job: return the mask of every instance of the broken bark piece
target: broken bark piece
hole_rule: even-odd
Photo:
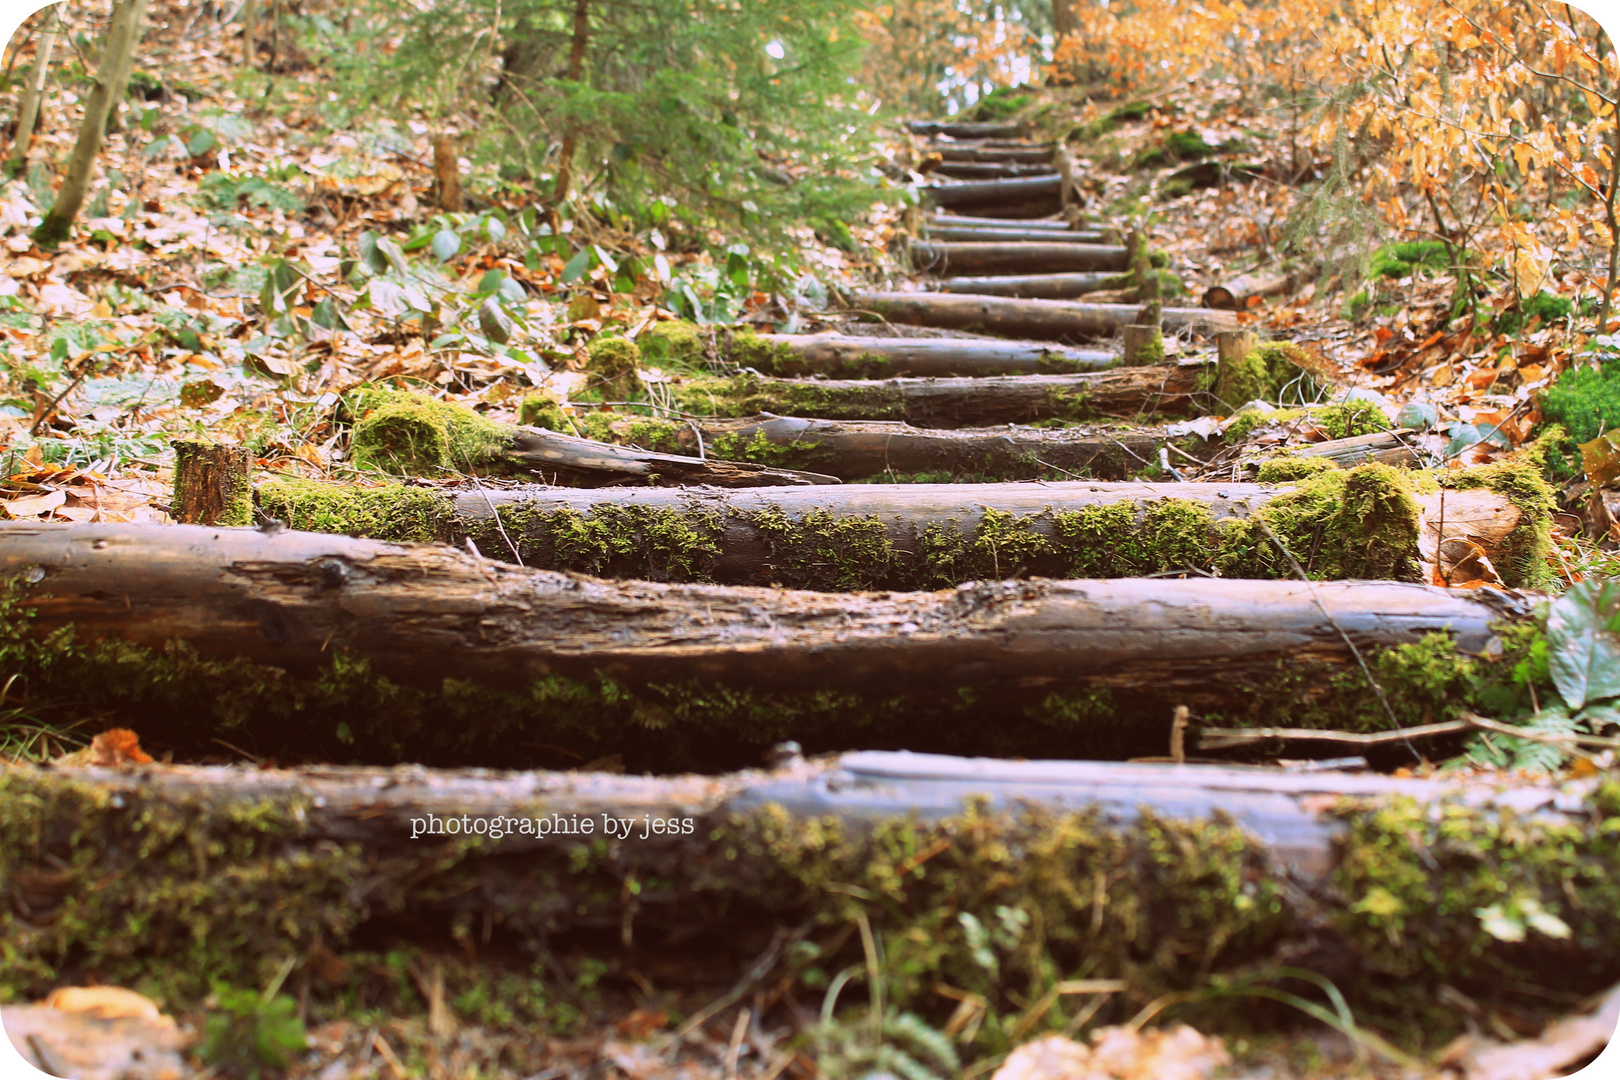
[[[974,376],[1067,373],[1096,370],[1114,366],[1119,360],[1111,350],[1085,350],[1049,343],[989,339],[868,337],[833,334],[755,336],[746,346],[733,342],[725,351],[726,358],[767,375],[791,376],[820,375],[847,378]]]
[[[326,761],[421,759],[471,764],[577,761],[617,752],[631,769],[727,768],[758,760],[768,746],[790,737],[812,752],[862,745],[1029,756],[1162,754],[1174,705],[1185,704],[1207,725],[1389,727],[1345,634],[1386,688],[1398,727],[1455,713],[1511,669],[1472,662],[1516,609],[1505,595],[1392,583],[1141,579],[980,583],[942,592],[857,594],[595,580],[482,560],[460,548],[410,547],[288,530],[0,523],[0,576],[15,580],[13,690],[45,702],[61,692],[83,707],[114,707],[156,745],[205,749],[222,724],[266,754],[313,754]],[[1038,527],[978,510],[971,543],[912,552],[885,548],[884,522],[788,516],[769,507],[750,526],[778,538],[773,558],[783,570],[857,580],[866,561],[909,557],[992,567],[1028,558]],[[1188,535],[1165,506],[1116,504],[1091,537],[1075,531],[1067,549],[1080,559],[1139,516],[1160,539]],[[665,517],[662,560],[699,563],[727,522],[688,544]],[[571,512],[576,554],[602,537],[610,563],[626,520],[605,533]],[[506,529],[530,527],[538,537],[543,519],[509,515]],[[1181,558],[1160,544],[1152,565]],[[1300,679],[1327,689],[1302,700]]]
[[[938,274],[979,273],[1034,274],[1060,272],[1123,272],[1129,265],[1126,249],[1117,246],[1057,239],[1024,242],[1028,237],[1003,242],[994,240],[949,242],[921,241],[910,244],[911,264],[918,269]]]
[[[922,428],[977,427],[1052,419],[1083,421],[1103,417],[1138,418],[1145,414],[1182,415],[1196,411],[1205,364],[1189,363],[1063,375],[1028,375],[967,378],[860,380],[783,379],[741,374],[727,379],[692,379],[669,387],[674,403],[685,412],[699,416],[746,417],[761,413],[838,420],[902,420]]]
[[[234,526],[253,524],[252,490],[249,475],[250,452],[246,447],[203,440],[175,440],[172,444],[176,452],[173,498],[173,515],[177,521],[187,524]]]
[[[858,294],[853,301],[856,310],[869,311],[892,322],[941,328],[995,333],[1050,340],[1084,341],[1111,337],[1136,320],[1138,307],[1124,304],[1088,304],[1072,301],[1028,300],[966,294],[882,292]],[[1165,307],[1161,312],[1164,330],[1213,330],[1235,326],[1236,314],[1200,309]]]

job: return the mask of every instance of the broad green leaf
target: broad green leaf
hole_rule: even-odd
[[[481,304],[478,310],[479,326],[487,337],[500,344],[506,344],[511,338],[513,323],[495,297],[490,297]]]
[[[403,316],[408,310],[403,288],[394,282],[383,280],[374,280],[369,284],[368,294],[373,308],[384,316],[395,318]]]
[[[377,242],[377,248],[392,267],[402,278],[408,275],[408,269],[404,254],[397,243],[386,237],[380,237]]]
[[[1547,632],[1549,670],[1557,691],[1571,709],[1579,709],[1587,703],[1620,696],[1620,635],[1615,632],[1620,623],[1620,583],[1600,582],[1589,579],[1573,587],[1554,602],[1548,610]]]
[[[507,234],[507,229],[504,223],[498,218],[492,216],[486,219],[485,224],[486,235],[491,242],[499,243]]]
[[[402,294],[406,303],[413,309],[419,312],[427,313],[432,311],[433,305],[421,288],[415,285],[407,285],[402,290]]]
[[[504,278],[500,286],[498,294],[502,299],[510,303],[522,303],[528,299],[528,294],[522,283],[510,278]]]
[[[606,250],[600,246],[594,246],[593,249],[596,254],[600,264],[606,268],[610,273],[615,273],[618,269],[618,264]]]
[[[489,296],[501,291],[505,276],[501,270],[489,270],[483,274],[473,292],[475,297]]]
[[[389,261],[380,246],[380,236],[375,230],[366,230],[359,236],[359,249],[361,262],[372,275],[379,275],[385,273],[389,266]]]
[[[561,277],[562,283],[570,283],[580,278],[591,268],[595,253],[592,248],[585,248],[572,257],[564,267]]]
[[[1396,418],[1396,427],[1412,429],[1426,429],[1438,423],[1438,411],[1435,406],[1424,403],[1410,403],[1402,407]]]
[[[193,157],[198,157],[218,148],[219,143],[213,132],[206,129],[200,129],[192,134],[186,144],[186,152]]]
[[[432,250],[435,256],[442,262],[447,261],[456,255],[461,250],[461,240],[459,235],[450,229],[441,229],[434,236],[432,242]]]
[[[342,316],[333,297],[327,296],[320,301],[312,310],[311,319],[315,325],[328,330],[335,330],[341,328],[347,329]]]

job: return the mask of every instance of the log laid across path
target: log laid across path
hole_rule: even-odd
[[[833,334],[811,335],[771,335],[759,339],[773,347],[766,361],[756,361],[753,366],[764,374],[790,376],[818,374],[880,378],[903,375],[926,377],[1066,373],[1101,369],[1117,365],[1120,356],[1111,350],[1077,348],[1049,343],[966,338],[939,338],[867,337]],[[787,356],[778,349],[790,350]]]
[[[1102,273],[1059,273],[1049,274],[950,277],[936,283],[942,292],[1034,299],[1075,299],[1094,292],[1128,286],[1132,281],[1127,275]]]
[[[996,139],[1015,139],[1024,134],[1025,126],[1014,122],[961,122],[939,121],[907,121],[907,128],[911,134],[925,136],[945,136],[955,139],[985,140]]]
[[[1010,226],[1007,218],[984,217],[938,213],[930,216],[925,222],[926,226],[957,227],[977,227],[1005,228]],[[1016,227],[1020,229],[1031,229],[1064,232],[1072,231],[1073,227],[1067,221],[1042,219],[1018,220]]]
[[[967,242],[1005,244],[1011,243],[1038,244],[1062,243],[1104,245],[1117,242],[1117,233],[1111,240],[1109,231],[1097,229],[1077,230],[1030,229],[1009,227],[959,226],[928,224],[925,229],[927,242]],[[971,261],[971,253],[957,257],[957,263]]]
[[[1117,369],[1079,374],[995,376],[976,378],[898,378],[882,380],[787,379],[751,375],[691,380],[669,386],[671,395],[679,409],[696,416],[748,417],[762,412],[834,420],[900,420],[927,428],[979,427],[1053,419],[1080,421],[1109,417],[1136,419],[1148,414],[1181,415],[1196,411],[1208,364],[1193,362]]]
[[[1029,164],[1008,162],[976,161],[944,161],[926,170],[931,175],[956,179],[970,180],[1059,175],[1058,170],[1048,164]]]
[[[909,247],[911,264],[918,269],[936,273],[987,273],[1108,272],[1119,273],[1129,268],[1129,254],[1124,247],[1059,238],[1036,242],[956,241],[915,241]]]
[[[545,760],[544,745],[583,755],[621,752],[629,769],[746,764],[779,739],[798,738],[808,751],[862,745],[1041,756],[1162,753],[1174,704],[1188,704],[1210,723],[1276,723],[1298,713],[1297,678],[1354,677],[1360,669],[1346,636],[1374,663],[1379,650],[1442,633],[1468,654],[1487,652],[1500,620],[1520,617],[1506,595],[1390,583],[1146,579],[982,582],[936,593],[856,594],[598,580],[492,562],[453,547],[403,546],[284,529],[0,523],[0,575],[17,581],[25,616],[14,627],[37,651],[15,653],[16,693],[115,709],[139,726],[143,739],[202,747],[217,732],[263,749],[321,753],[323,760],[394,760],[431,750],[443,764]],[[805,559],[862,559],[862,545],[837,535]],[[1336,702],[1376,728],[1382,715],[1362,690]],[[1394,703],[1408,712],[1429,707],[1420,695]]]
[[[984,216],[1003,217],[1044,217],[1061,210],[1062,176],[995,180],[950,182],[925,186],[922,190],[934,205],[945,209],[976,213]]]
[[[897,323],[1002,334],[1039,339],[1080,341],[1111,337],[1134,322],[1140,309],[1134,304],[1089,304],[1071,301],[1008,298],[972,294],[901,292],[858,293],[853,299],[854,308]],[[1197,308],[1162,308],[1162,326],[1168,330],[1210,331],[1237,327],[1236,313]]]
[[[946,161],[981,162],[1008,162],[1046,164],[1053,160],[1054,148],[1049,145],[1031,145],[1027,143],[1012,143],[981,142],[977,143],[942,143],[926,144],[918,149],[922,156],[937,155]]]

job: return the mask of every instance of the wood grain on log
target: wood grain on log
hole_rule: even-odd
[[[756,463],[663,454],[596,441],[533,427],[516,427],[506,457],[510,460],[542,469],[572,471],[586,480],[597,473],[601,482],[619,482],[628,477],[656,477],[660,483],[709,485],[724,488],[791,485],[814,485],[838,483],[837,478],[827,475],[769,466]]]
[[[1052,149],[1047,146],[1032,146],[1026,143],[1010,145],[998,145],[991,143],[936,143],[924,145],[918,152],[924,156],[935,155],[946,161],[979,162],[1014,162],[1026,164],[1047,164],[1052,158]]]
[[[1138,307],[1124,304],[1088,304],[1070,301],[1017,299],[969,294],[878,292],[857,294],[853,305],[894,322],[950,329],[982,331],[1039,339],[1080,341],[1112,337],[1124,326],[1136,321]],[[1235,314],[1201,309],[1164,307],[1161,322],[1165,330],[1200,330],[1221,329],[1235,325]]]

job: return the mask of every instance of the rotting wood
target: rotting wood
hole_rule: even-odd
[[[1102,230],[1062,230],[977,226],[954,226],[929,224],[926,229],[926,238],[929,243],[961,242],[1049,244],[1055,242],[1098,245],[1111,244],[1110,234]],[[945,256],[947,260],[951,258],[948,251]]]
[[[544,751],[521,751],[510,732],[581,757],[620,752],[629,768],[735,767],[786,737],[812,751],[873,745],[1030,756],[1162,753],[1174,704],[1189,704],[1205,723],[1240,721],[1275,726],[1298,715],[1300,673],[1344,689],[1341,707],[1371,712],[1357,723],[1379,726],[1345,635],[1366,655],[1440,633],[1469,655],[1487,650],[1495,622],[1517,611],[1507,594],[1390,583],[1139,579],[981,582],[942,592],[858,594],[596,580],[483,560],[457,548],[403,546],[295,531],[133,525],[81,526],[0,522],[0,576],[23,583],[13,631],[37,643],[40,659],[14,648],[17,693],[45,700],[60,692],[89,707],[115,707],[152,741],[202,746],[222,722],[267,752],[319,753],[323,760],[392,760],[431,751],[447,764],[557,760]],[[799,549],[805,564],[841,558],[858,564],[870,550],[837,536]],[[1406,711],[1431,707],[1415,688],[1397,702]],[[74,651],[51,633],[73,625]],[[388,708],[355,709],[376,694]]]
[[[1105,417],[1137,419],[1146,414],[1181,415],[1196,411],[1206,364],[1193,362],[1079,374],[999,376],[976,378],[899,378],[884,380],[787,379],[745,375],[722,379],[696,379],[670,386],[671,396],[682,411],[699,416],[748,417],[761,412],[833,420],[901,420],[926,428],[978,427],[1052,419],[1081,421]]]
[[[252,524],[253,516],[250,481],[250,452],[246,446],[214,443],[206,440],[174,440],[173,445],[175,451],[173,517],[183,524],[239,526]]]
[[[1126,304],[1090,304],[1073,301],[1026,299],[952,293],[874,292],[857,294],[853,299],[854,307],[893,322],[942,328],[997,333],[1038,339],[1082,341],[1113,337],[1124,326],[1136,321],[1138,306]],[[1165,307],[1162,311],[1162,325],[1165,330],[1213,331],[1235,325],[1236,314],[1205,309]]]
[[[765,363],[756,358],[752,365],[763,374],[793,376],[817,374],[867,378],[899,376],[936,377],[1068,373],[1112,367],[1119,357],[1111,350],[1081,349],[1044,342],[1007,341],[994,339],[865,337],[834,334],[811,335],[772,335],[758,339],[772,348]]]
[[[918,269],[940,274],[1005,272],[1019,274],[1067,272],[1121,272],[1129,268],[1128,253],[1124,247],[1053,238],[1049,239],[1033,235],[1013,241],[920,241],[912,243],[909,248],[912,265]]]

